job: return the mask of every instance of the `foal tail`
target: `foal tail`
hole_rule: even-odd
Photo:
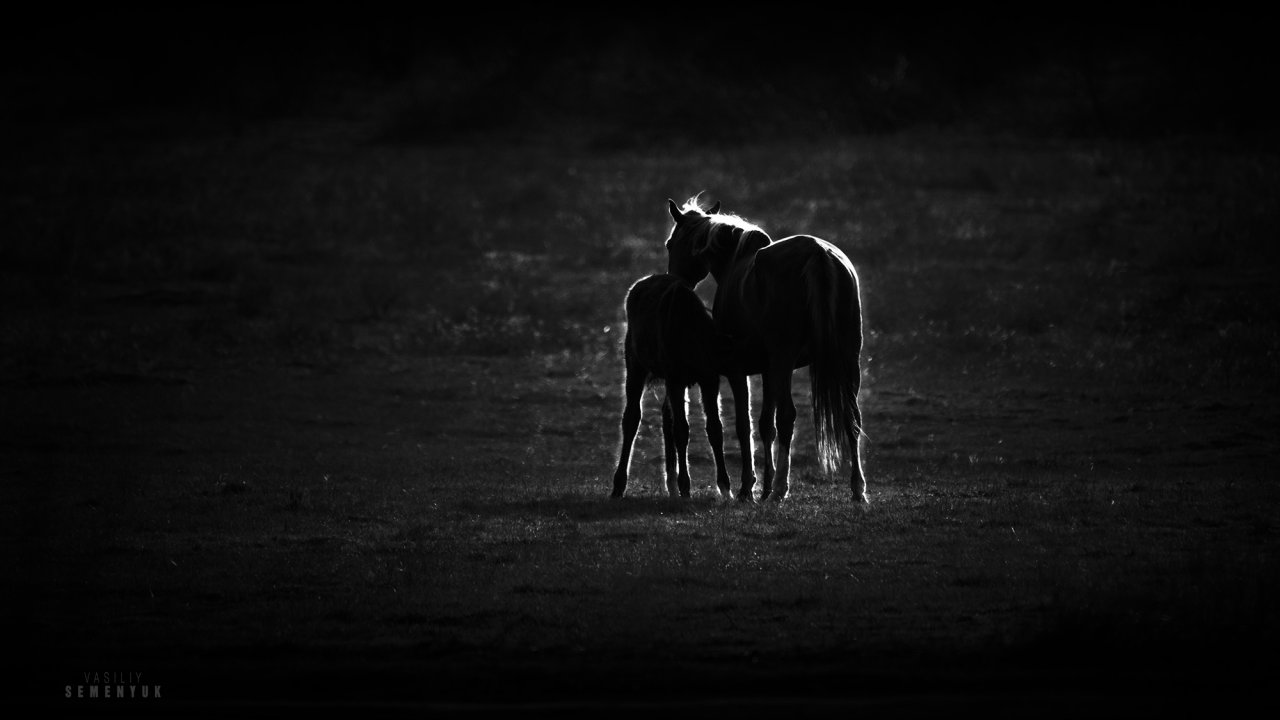
[[[857,277],[850,263],[838,249],[833,248],[807,261],[803,271],[807,295],[810,329],[810,381],[819,460],[827,473],[835,473],[848,452],[856,458],[856,445],[850,447],[864,431],[857,399],[860,383],[860,356],[863,343],[861,310]]]

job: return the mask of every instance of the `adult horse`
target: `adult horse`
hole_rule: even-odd
[[[669,199],[669,210],[675,224],[666,243],[670,272],[693,286],[710,274],[717,282],[712,313],[719,331],[733,339],[732,351],[724,372],[733,391],[743,469],[739,500],[751,500],[755,478],[750,433],[749,375],[762,374],[763,394],[759,428],[765,463],[762,499],[784,500],[789,491],[790,451],[796,413],[790,387],[794,370],[808,365],[819,459],[825,471],[833,474],[847,455],[852,462],[850,485],[856,502],[867,503],[866,484],[858,446],[864,428],[857,398],[860,385],[860,358],[863,341],[858,277],[850,261],[838,247],[815,237],[797,234],[774,242],[762,229],[735,216],[719,213],[719,203],[704,212],[693,198],[682,207]]]

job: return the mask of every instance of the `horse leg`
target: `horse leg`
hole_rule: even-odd
[[[860,409],[857,403],[855,389],[854,396],[854,404],[850,412],[846,413],[846,425],[845,430],[852,453],[852,467],[850,483],[854,501],[865,505],[869,503],[866,480],[862,464],[862,457],[860,442],[863,434],[862,429],[862,418]]]
[[[797,412],[791,392],[792,374],[793,363],[777,367],[767,374],[769,387],[777,408],[777,440],[776,473],[771,499],[780,502],[787,498],[789,491],[789,475],[791,446]]]
[[[761,500],[766,500],[773,494],[775,473],[773,445],[777,435],[776,419],[777,401],[770,374],[766,372],[762,376],[763,395],[762,400],[762,408],[759,424],[759,429],[763,450],[763,456],[765,464],[763,486]]]
[[[672,394],[669,386],[665,393],[661,411],[662,417],[664,457],[664,477],[669,494],[674,496],[676,492],[677,459],[674,426],[674,417],[672,403]]]
[[[741,486],[737,497],[741,501],[753,501],[753,489],[756,479],[754,473],[754,449],[751,431],[751,420],[750,385],[746,375],[728,375],[734,400],[735,414],[735,428],[741,456],[742,474]]]
[[[726,498],[731,497],[731,486],[726,466],[723,448],[723,427],[720,415],[719,392],[719,376],[700,382],[701,397],[707,437],[711,446],[716,467],[717,487],[719,494]]]
[[[690,431],[690,427],[687,417],[685,387],[680,383],[667,380],[667,400],[673,414],[674,434],[678,472],[676,479],[679,497],[690,497],[690,479],[687,461]],[[677,497],[677,487],[672,484],[672,477],[668,474],[668,492],[673,497]]]
[[[619,462],[614,478],[614,485],[611,497],[616,498],[622,497],[626,488],[633,445],[641,418],[641,402],[645,387],[646,372],[628,363],[625,384],[625,406],[621,426],[622,444]]]

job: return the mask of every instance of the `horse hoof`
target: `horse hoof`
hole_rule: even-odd
[[[770,496],[769,499],[772,503],[780,504],[786,499],[787,495],[783,493],[775,493]]]
[[[756,502],[754,498],[750,492],[744,492],[737,495],[737,500],[742,503],[753,504]]]

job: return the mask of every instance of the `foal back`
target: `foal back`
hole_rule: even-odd
[[[626,349],[637,368],[644,371],[653,378],[683,382],[686,388],[705,378],[718,376],[720,362],[727,347],[721,342],[710,313],[695,292],[673,275],[660,274],[649,276],[635,283],[628,292],[625,304],[627,320]]]

